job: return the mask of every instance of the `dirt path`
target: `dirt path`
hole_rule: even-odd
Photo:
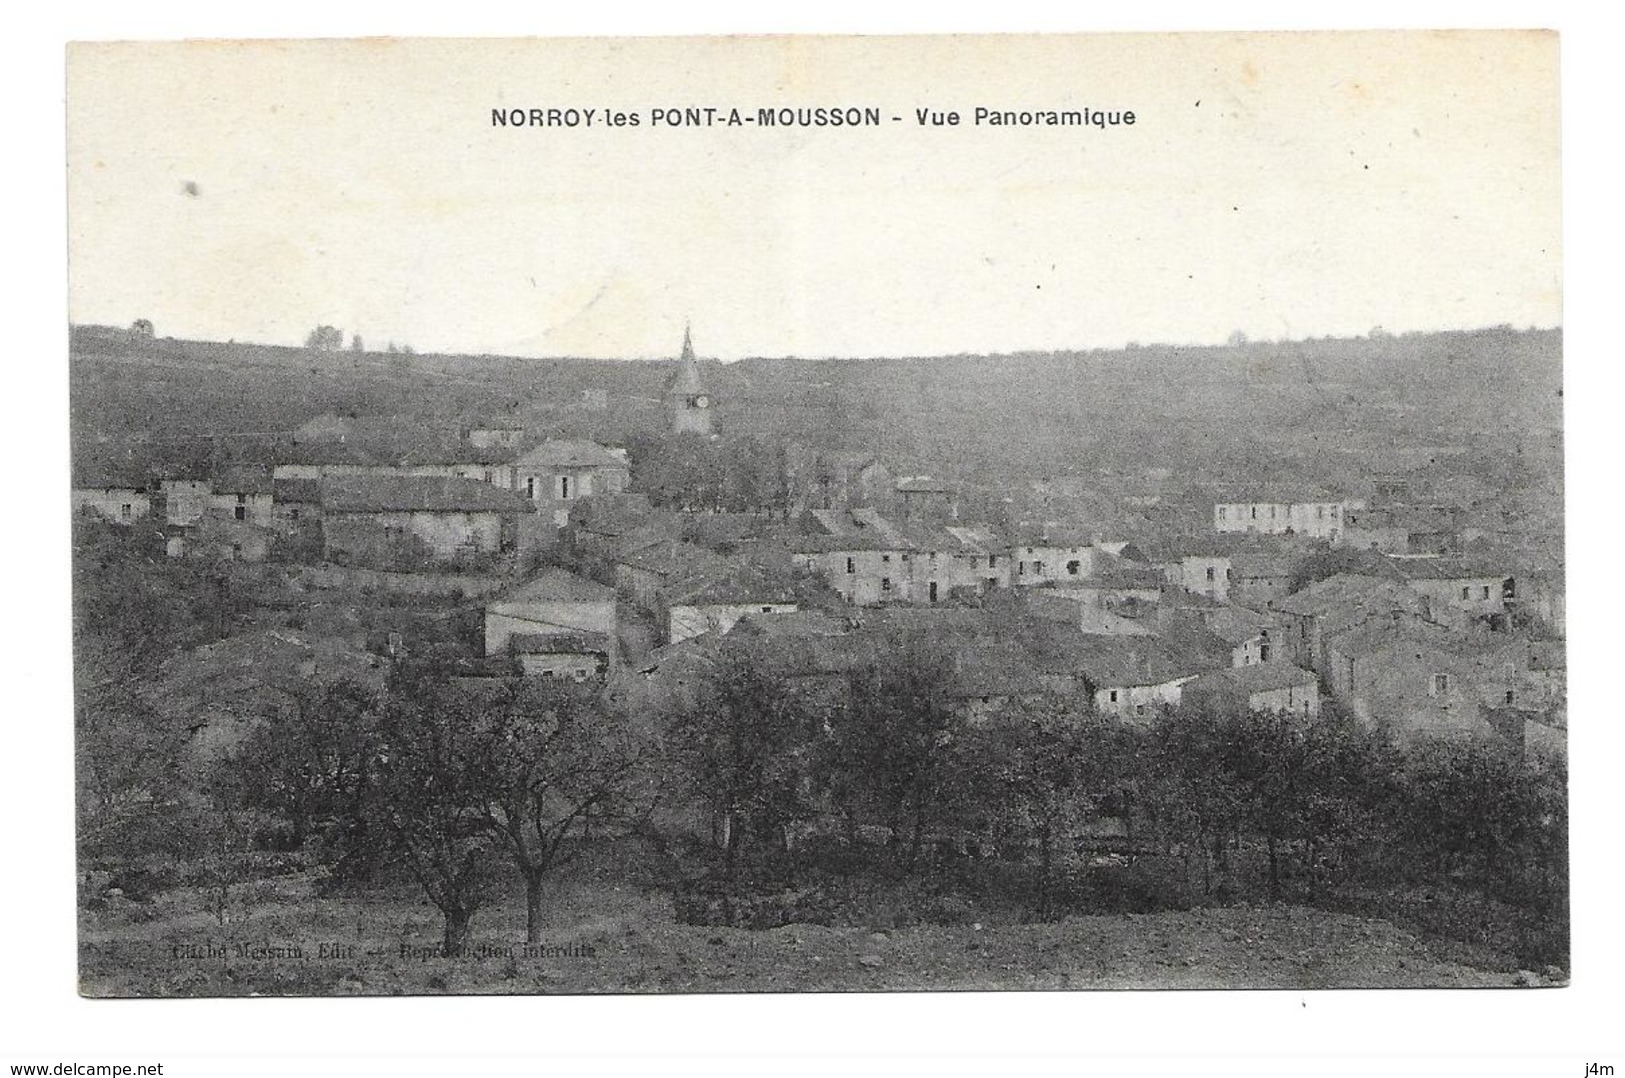
[[[1561,982],[1561,972],[1532,973],[1489,951],[1441,947],[1387,922],[1296,907],[1243,907],[1145,915],[1098,915],[1038,925],[919,927],[883,932],[796,924],[764,932],[679,925],[661,917],[631,917],[601,910],[553,919],[543,946],[527,954],[494,919],[475,956],[401,958],[399,942],[409,935],[429,946],[431,922],[421,910],[400,910],[413,925],[380,939],[392,912],[369,906],[359,956],[324,957],[292,927],[299,919],[254,926],[248,938],[271,946],[271,958],[238,955],[233,944],[203,958],[175,944],[197,941],[197,925],[146,925],[87,932],[81,950],[83,992],[89,995],[528,993],[1119,989],[1264,989],[1541,986]],[[276,945],[292,943],[303,952],[297,961],[276,953]]]

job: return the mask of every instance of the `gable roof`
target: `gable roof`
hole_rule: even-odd
[[[1492,567],[1484,563],[1458,558],[1437,557],[1391,558],[1393,563],[1406,578],[1412,580],[1449,580],[1505,578],[1510,575],[1505,569]]]
[[[317,504],[321,501],[322,481],[318,479],[273,479],[273,501],[279,503],[294,503]]]
[[[549,567],[531,579],[496,597],[492,602],[525,602],[542,601],[592,603],[613,603],[615,599],[614,589],[559,567]]]
[[[234,494],[259,494],[274,493],[274,484],[270,470],[250,467],[229,467],[221,471],[215,481],[214,488],[217,493]]]
[[[1267,662],[1240,667],[1232,667],[1203,674],[1183,687],[1185,692],[1196,693],[1209,689],[1238,689],[1249,694],[1286,688],[1317,684],[1316,675],[1287,662]]]
[[[362,475],[358,476],[330,476],[322,480],[322,505],[325,512],[351,513],[403,511],[439,512],[492,512],[517,514],[528,511],[528,503],[514,492],[463,477]]]
[[[1281,612],[1303,616],[1322,616],[1352,605],[1377,606],[1416,613],[1422,610],[1421,598],[1408,587],[1380,577],[1342,573],[1314,583],[1288,596],[1274,600],[1270,605]]]
[[[1259,613],[1231,604],[1226,604],[1202,616],[1209,631],[1232,646],[1239,645],[1274,627],[1273,620]]]
[[[481,447],[455,435],[426,438],[403,453],[399,459],[401,464],[409,466],[433,465],[488,464],[494,465],[512,463],[519,455],[517,447],[496,443]]]
[[[597,493],[580,499],[571,506],[569,517],[572,526],[601,536],[620,536],[630,533],[648,522],[656,512],[645,493]]]
[[[1328,638],[1325,644],[1329,652],[1334,651],[1346,658],[1375,654],[1392,648],[1409,647],[1455,655],[1465,642],[1457,635],[1440,626],[1409,617],[1376,618]]]
[[[546,441],[519,456],[515,462],[520,468],[539,467],[608,467],[627,468],[627,462],[620,455],[597,443],[585,440],[560,440]]]

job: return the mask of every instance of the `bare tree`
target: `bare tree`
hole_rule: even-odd
[[[541,684],[526,679],[498,688],[485,700],[473,724],[476,748],[491,787],[482,807],[485,822],[526,883],[527,941],[540,941],[545,881],[550,872],[579,854],[593,826],[614,827],[636,822],[647,812],[653,798],[647,750],[615,716],[608,714],[594,687],[572,683]]]

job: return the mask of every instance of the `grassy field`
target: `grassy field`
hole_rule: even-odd
[[[1213,988],[1485,987],[1561,983],[1560,971],[1520,972],[1514,959],[1490,949],[1425,940],[1389,922],[1286,905],[1240,906],[1157,913],[1072,916],[1058,922],[844,927],[793,924],[765,931],[682,925],[663,891],[590,879],[556,884],[550,892],[542,942],[526,950],[522,901],[504,901],[479,912],[469,953],[451,959],[439,955],[440,914],[406,886],[357,897],[318,897],[307,878],[294,876],[250,886],[222,926],[197,892],[182,887],[140,903],[115,901],[81,912],[80,989],[85,996],[354,995],[469,993],[584,993]]]

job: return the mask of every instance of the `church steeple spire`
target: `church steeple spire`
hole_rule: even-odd
[[[696,433],[709,435],[714,431],[710,411],[712,402],[700,374],[692,343],[691,326],[685,323],[684,337],[676,369],[668,384],[666,394],[668,404],[672,410],[672,428],[675,433]]]

